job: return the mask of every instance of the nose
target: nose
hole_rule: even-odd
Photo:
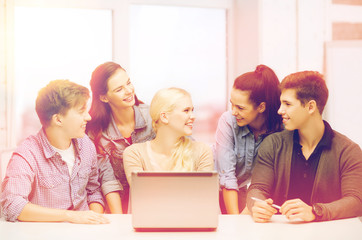
[[[236,108],[232,106],[231,109],[233,117],[234,116],[238,115],[237,114]]]
[[[192,110],[190,117],[190,119],[195,120],[196,117],[194,112]]]
[[[86,120],[84,121],[90,121],[92,119],[88,111],[87,113],[86,111],[85,115],[84,119]]]
[[[133,91],[133,86],[132,85],[128,85],[126,86],[125,87],[126,93],[129,94],[127,93],[132,93]]]
[[[284,110],[281,105],[280,108],[279,108],[277,113],[280,115],[282,115],[284,112]]]

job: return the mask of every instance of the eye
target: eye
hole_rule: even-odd
[[[86,112],[87,108],[85,106],[81,108],[80,108],[78,112],[80,114],[84,114]]]
[[[189,113],[194,111],[194,108],[187,108],[183,111],[186,113]]]

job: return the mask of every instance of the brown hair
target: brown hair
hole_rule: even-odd
[[[86,87],[79,85],[68,80],[55,80],[50,82],[38,92],[38,95],[36,101],[36,111],[42,125],[46,127],[50,124],[51,119],[54,114],[60,114],[65,115],[70,108],[86,103],[90,96],[89,91]]]
[[[111,121],[111,109],[108,103],[103,102],[99,99],[101,95],[105,95],[108,91],[108,80],[116,71],[120,69],[125,71],[119,64],[112,62],[105,62],[97,67],[93,72],[91,78],[90,83],[92,94],[92,100],[91,107],[89,113],[92,118],[87,124],[86,131],[94,140],[95,145],[98,153],[101,149],[98,144],[101,136],[102,131],[106,129]],[[135,94],[135,105],[137,106],[142,102],[138,100],[137,96]]]
[[[320,114],[322,114],[328,98],[329,92],[322,74],[316,71],[304,71],[295,73],[289,75],[284,78],[280,86],[281,90],[288,89],[296,89],[296,96],[299,101],[304,105],[311,100],[315,100]]]
[[[277,112],[280,106],[280,95],[279,82],[278,78],[272,69],[264,65],[258,65],[254,71],[245,73],[235,79],[234,83],[233,88],[243,91],[249,91],[250,93],[249,99],[253,102],[255,107],[260,105],[260,103],[265,102],[266,108],[264,112],[266,119],[266,125],[269,132],[273,132],[278,131],[282,129],[282,118]]]

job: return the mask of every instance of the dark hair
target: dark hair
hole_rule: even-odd
[[[36,101],[36,111],[40,121],[43,126],[47,127],[49,124],[53,115],[58,113],[65,115],[70,108],[75,107],[81,104],[85,104],[90,97],[89,90],[85,87],[77,84],[68,80],[56,80],[49,82],[46,86],[39,90],[38,95]]]
[[[320,114],[322,114],[327,101],[329,95],[327,86],[322,74],[316,71],[304,71],[295,73],[289,75],[284,78],[280,86],[281,90],[288,89],[296,89],[296,96],[299,101],[304,105],[311,100],[315,100]]]
[[[91,78],[90,83],[92,94],[92,100],[91,107],[89,113],[92,117],[91,121],[87,125],[87,132],[94,141],[97,151],[99,151],[98,143],[101,136],[102,131],[107,128],[111,120],[111,109],[108,103],[105,103],[100,100],[100,95],[105,95],[108,91],[108,80],[116,71],[120,69],[125,71],[119,64],[112,62],[107,62],[98,66],[93,72]],[[135,94],[135,105],[137,106],[142,102],[138,100],[137,96]]]
[[[243,91],[249,91],[250,93],[249,99],[254,103],[255,107],[260,105],[260,103],[265,102],[266,108],[264,113],[266,117],[266,124],[268,132],[273,132],[282,130],[282,118],[277,112],[280,106],[280,95],[279,82],[278,78],[272,69],[264,65],[258,65],[254,72],[248,72],[236,78],[233,85],[233,88]]]

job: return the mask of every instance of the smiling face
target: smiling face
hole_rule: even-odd
[[[84,105],[78,105],[69,109],[64,115],[60,114],[58,114],[62,125],[62,128],[67,136],[71,139],[76,138],[80,138],[84,136],[87,122],[91,120],[91,117],[88,112],[86,103],[82,104]]]
[[[281,99],[281,105],[278,111],[278,115],[279,114],[282,116],[285,129],[290,130],[301,129],[303,126],[307,121],[309,117],[309,113],[307,105],[303,106],[303,105],[300,100],[297,99],[296,94],[296,90],[294,89],[286,89],[282,91],[280,99]]]
[[[255,105],[249,100],[250,92],[248,91],[244,91],[237,89],[233,88],[231,91],[231,96],[230,98],[232,114],[236,117],[236,119],[238,126],[242,127],[250,124],[257,119],[261,115],[264,110],[260,109],[259,107],[255,107]]]
[[[127,73],[122,69],[118,69],[108,80],[107,86],[108,90],[106,94],[100,96],[100,100],[109,104],[112,110],[115,109],[120,109],[124,108],[131,107],[135,104],[135,99],[134,88]]]
[[[190,96],[185,95],[185,96],[180,99],[177,102],[174,109],[170,112],[166,113],[169,127],[180,134],[180,136],[188,136],[192,135],[193,124],[195,119],[194,112],[193,114],[194,108]]]

